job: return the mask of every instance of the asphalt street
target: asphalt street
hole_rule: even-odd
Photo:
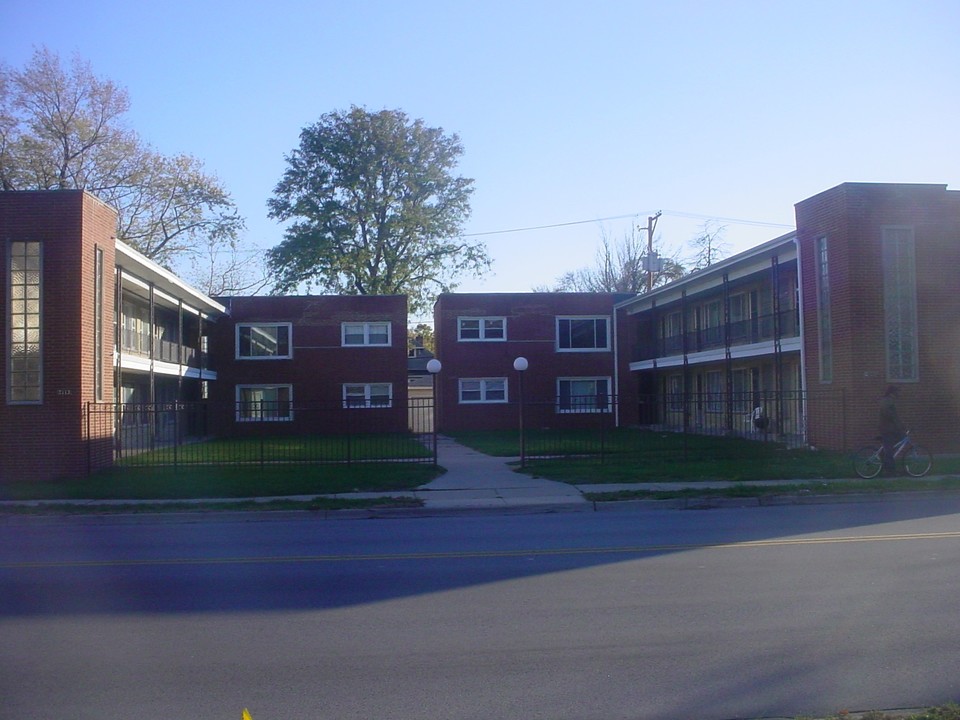
[[[326,519],[308,514],[0,518],[0,718],[237,718],[246,706],[256,720],[305,718],[676,718],[792,717],[850,709],[913,707],[960,700],[960,619],[957,580],[960,569],[960,498],[948,496],[877,503],[676,511],[628,505],[602,512],[459,515],[384,519]]]

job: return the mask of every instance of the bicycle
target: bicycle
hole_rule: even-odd
[[[929,452],[913,442],[909,430],[894,447],[894,462],[902,458],[903,467],[910,476],[917,477],[923,476],[930,470],[932,463],[932,458]],[[873,478],[880,474],[883,467],[883,457],[884,449],[882,444],[878,447],[874,445],[864,446],[855,453],[853,461],[855,472],[861,477],[867,479]],[[882,440],[878,436],[876,440]]]

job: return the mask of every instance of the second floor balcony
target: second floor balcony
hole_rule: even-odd
[[[743,320],[653,338],[641,336],[638,340],[631,360],[636,361],[687,355],[695,353],[735,346],[766,343],[779,339],[799,337],[799,313],[797,309],[789,309],[776,314],[761,315]]]

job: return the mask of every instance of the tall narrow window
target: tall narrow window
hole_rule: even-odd
[[[94,400],[103,401],[103,250],[99,247],[95,249],[94,270],[94,326],[93,330],[94,346]]]
[[[8,403],[40,403],[42,399],[41,308],[41,244],[37,242],[11,242],[9,246],[8,281],[9,290],[8,318]]]
[[[830,289],[827,237],[819,237],[816,242],[816,275],[817,281],[819,346],[820,364],[820,381],[826,383],[832,382],[833,358]]]
[[[910,381],[919,379],[918,355],[916,281],[914,232],[912,227],[884,227],[882,231],[882,253],[885,335],[885,339],[888,381]]]

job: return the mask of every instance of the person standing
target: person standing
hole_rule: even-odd
[[[899,418],[896,406],[896,401],[899,391],[898,385],[889,385],[880,400],[879,411],[879,431],[883,447],[883,469],[886,474],[895,474],[894,446],[903,438],[905,433]]]

